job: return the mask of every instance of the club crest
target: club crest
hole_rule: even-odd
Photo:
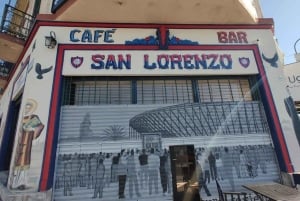
[[[78,68],[82,65],[83,61],[83,57],[75,56],[77,57],[71,57],[71,63],[74,68]]]
[[[247,68],[248,67],[250,63],[250,59],[245,57],[241,57],[240,59],[239,57],[239,63],[245,68]]]

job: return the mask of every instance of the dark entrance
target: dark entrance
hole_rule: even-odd
[[[198,180],[198,176],[197,172],[194,148],[194,145],[178,145],[174,146],[170,146],[170,152],[171,166],[173,186],[173,195],[174,201],[200,201],[199,189]]]
[[[5,133],[4,134],[1,147],[0,154],[1,159],[0,168],[1,171],[7,171],[9,170],[11,158],[13,150],[13,145],[14,143],[16,130],[18,119],[20,108],[22,97],[23,96],[19,96],[15,101],[12,101],[9,109],[8,116],[6,122],[10,122],[11,123],[6,123]]]

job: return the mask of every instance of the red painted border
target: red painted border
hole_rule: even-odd
[[[57,125],[55,125],[58,117],[58,110],[60,109],[59,100],[59,96],[61,84],[63,62],[64,58],[64,52],[67,50],[134,50],[158,50],[158,46],[146,46],[112,45],[90,45],[80,44],[76,45],[72,44],[62,44],[58,46],[58,50],[54,80],[51,102],[48,126],[45,149],[40,186],[41,191],[47,190],[47,185],[49,180],[54,178],[49,178],[49,174],[50,170],[52,154],[56,152],[56,150],[53,150],[53,144],[56,130]],[[273,119],[277,136],[283,156],[284,163],[289,173],[293,171],[293,167],[291,166],[291,162],[286,144],[280,124],[278,115],[275,106],[269,84],[267,80],[263,64],[258,47],[259,46],[252,44],[254,45],[221,45],[177,46],[169,46],[169,50],[249,50],[253,51],[262,80],[263,87],[265,91],[267,99]]]
[[[51,161],[51,156],[55,150],[51,150],[53,149],[53,143],[55,134],[56,118],[58,117],[57,113],[59,108],[58,106],[59,100],[59,91],[61,86],[60,82],[61,80],[63,63],[64,53],[63,46],[59,46],[58,48],[55,72],[54,75],[54,80],[52,90],[51,104],[50,109],[49,116],[47,133],[46,138],[46,142],[44,150],[44,160],[42,166],[42,174],[40,180],[40,190],[43,191],[47,190],[47,186],[49,178],[49,174]]]
[[[275,128],[278,140],[280,145],[280,149],[282,150],[282,155],[287,171],[287,173],[291,173],[295,171],[294,170],[289,154],[284,136],[279,119],[278,113],[276,109],[272,94],[269,83],[268,82],[261,58],[260,53],[258,48],[254,48],[255,55],[259,55],[260,56],[255,56],[258,63],[259,70],[264,88],[269,105],[270,111],[272,115]]]
[[[58,21],[45,21],[37,19],[38,25],[39,26],[52,26],[61,27],[59,26],[66,27],[89,27],[91,28],[95,27],[108,28],[158,28],[162,26],[166,28],[167,29],[240,29],[268,29],[273,30],[274,26],[273,23],[269,23],[247,24],[194,24],[143,24],[121,23],[107,23],[85,22],[80,22]]]
[[[96,27],[109,28],[154,28],[156,29],[162,26],[166,28],[173,29],[265,29],[274,30],[274,26],[273,21],[267,18],[260,19],[258,24],[224,24],[220,25],[210,24],[189,24],[185,25],[181,24],[141,24],[119,23],[106,23],[84,22],[78,22],[56,21],[49,21],[43,20],[42,15],[39,19],[38,17],[25,44],[24,48],[18,59],[7,80],[7,84],[3,87],[5,89],[12,78],[15,72],[17,67],[21,62],[26,52],[33,40],[37,32],[41,26],[64,27],[87,27],[96,28]],[[263,21],[267,21],[264,23]]]

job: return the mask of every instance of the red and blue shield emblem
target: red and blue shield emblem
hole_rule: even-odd
[[[82,65],[83,61],[83,57],[75,56],[77,57],[71,57],[71,63],[74,68],[78,68]]]
[[[240,59],[239,57],[239,63],[245,68],[247,68],[250,64],[250,59],[245,57],[241,57]]]

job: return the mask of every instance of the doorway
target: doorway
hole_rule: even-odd
[[[15,139],[15,135],[17,130],[17,126],[19,113],[22,99],[22,96],[20,96],[14,101],[12,101],[9,110],[7,120],[7,122],[12,122],[7,124],[6,125],[5,132],[3,137],[1,149],[1,158],[2,158],[0,167],[1,171],[8,171],[10,167],[11,157],[12,157],[13,147]]]
[[[174,146],[169,146],[170,151],[171,167],[172,174],[173,194],[174,201],[200,201],[199,189],[197,172],[194,145],[178,145]]]

